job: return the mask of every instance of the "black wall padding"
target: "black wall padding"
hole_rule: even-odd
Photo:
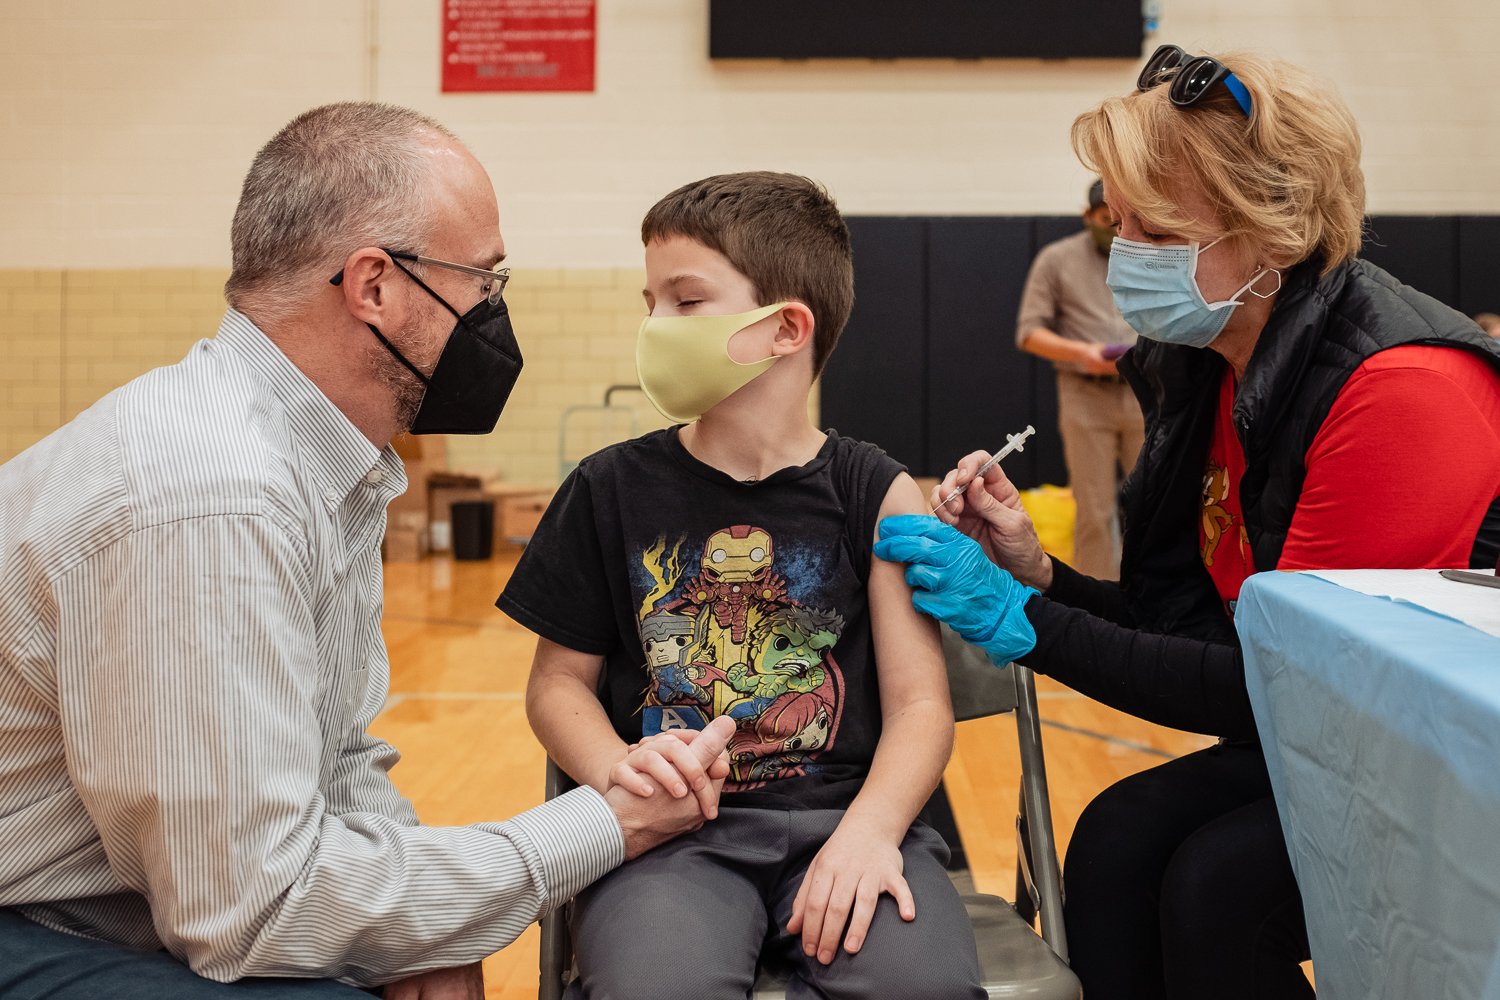
[[[919,476],[929,467],[925,449],[927,414],[923,375],[927,356],[926,304],[927,288],[926,255],[928,220],[910,217],[892,218],[860,217],[848,219],[856,271],[856,298],[850,321],[822,377],[821,414],[823,426],[837,429],[841,435],[878,444]]]
[[[1471,216],[1458,219],[1458,268],[1459,282],[1457,308],[1469,315],[1484,312],[1500,313],[1500,216]]]
[[[1005,434],[1025,428],[1035,410],[1035,389],[1029,359],[1014,348],[1014,322],[1032,249],[1032,224],[1025,218],[943,218],[929,222],[928,289],[929,356],[926,372],[928,407],[927,452],[931,476],[943,473],[965,454],[979,448],[993,451],[1005,442]],[[1006,464],[1014,479],[1034,480],[1036,450],[1029,447]]]
[[[1369,220],[1361,256],[1411,286],[1455,307],[1458,301],[1458,219],[1454,217],[1401,217],[1390,216]]]

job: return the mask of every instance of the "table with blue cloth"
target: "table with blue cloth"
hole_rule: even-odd
[[[1266,573],[1247,580],[1236,608],[1236,623],[1244,648],[1247,681],[1293,866],[1303,895],[1319,998],[1500,998],[1500,589],[1448,582],[1432,571],[1359,571],[1328,574]]]

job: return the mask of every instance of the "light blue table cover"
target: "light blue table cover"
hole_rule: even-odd
[[[1247,580],[1236,608],[1236,624],[1244,646],[1248,687],[1293,865],[1303,893],[1319,1000],[1500,998],[1500,638],[1410,604],[1372,597],[1302,574],[1266,573]]]

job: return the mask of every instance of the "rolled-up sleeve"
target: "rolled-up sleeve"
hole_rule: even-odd
[[[55,579],[53,589],[59,617],[58,699],[71,775],[121,883],[147,898],[159,939],[201,975],[226,982],[249,975],[334,977],[371,986],[415,972],[470,962],[512,941],[527,925],[621,862],[625,848],[619,827],[603,798],[584,788],[503,822],[451,828],[420,827],[385,775],[395,753],[379,741],[328,737],[330,690],[318,667],[313,591],[305,550],[268,517],[249,514],[190,518],[135,530]],[[342,742],[345,750],[330,761],[326,747]]]
[[[1055,329],[1057,310],[1056,270],[1054,256],[1044,250],[1035,259],[1028,274],[1018,312],[1016,332],[1016,345],[1021,347],[1032,332],[1040,328]]]

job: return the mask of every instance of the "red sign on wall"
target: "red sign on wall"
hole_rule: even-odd
[[[593,91],[595,83],[596,0],[443,0],[442,92],[511,91]]]

